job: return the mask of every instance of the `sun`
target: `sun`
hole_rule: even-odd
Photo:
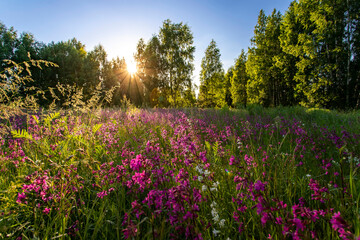
[[[136,63],[132,60],[128,60],[127,62],[126,60],[127,70],[131,75],[132,75],[136,73],[137,72],[137,68]]]

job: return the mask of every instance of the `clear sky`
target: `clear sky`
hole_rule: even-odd
[[[275,8],[284,14],[291,1],[287,0],[149,0],[20,0],[0,0],[0,21],[8,27],[12,26],[19,32],[31,32],[37,40],[45,43],[69,40],[74,37],[86,45],[86,50],[90,52],[96,44],[102,44],[108,54],[108,58],[124,57],[129,61],[135,51],[138,40],[143,37],[146,42],[153,35],[158,33],[163,21],[169,19],[175,23],[183,22],[189,25],[194,37],[194,44],[196,48],[195,59],[194,83],[199,84],[198,77],[200,70],[200,65],[206,48],[212,39],[216,41],[221,53],[221,58],[225,71],[232,65],[242,50],[250,46],[250,42],[260,9],[264,9],[267,16]]]

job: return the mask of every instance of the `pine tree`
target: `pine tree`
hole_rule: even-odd
[[[233,100],[232,96],[231,89],[232,84],[231,81],[233,77],[234,71],[234,66],[231,66],[226,73],[224,77],[225,95],[225,101],[228,107],[229,106],[233,106]]]
[[[246,90],[247,88],[248,76],[246,72],[246,61],[247,59],[245,51],[242,49],[240,56],[236,59],[235,65],[233,69],[233,73],[231,79],[231,89],[230,87],[233,106],[246,106],[247,102],[247,94]]]
[[[250,103],[255,103],[267,106],[275,106],[280,104],[281,100],[280,89],[282,78],[281,71],[276,65],[276,57],[282,52],[279,39],[280,31],[281,15],[275,8],[271,15],[267,17],[262,9],[260,12],[257,24],[254,31],[254,36],[251,41],[253,46],[248,51],[248,59],[246,63],[246,70],[249,77],[247,88],[247,96]]]
[[[200,87],[199,98],[200,106],[205,107],[214,107],[216,106],[221,107],[225,105],[225,97],[224,76],[224,72],[220,58],[220,51],[217,47],[216,42],[212,40],[206,50],[205,55],[202,60],[201,64],[200,81]]]

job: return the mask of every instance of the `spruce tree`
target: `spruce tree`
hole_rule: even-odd
[[[220,58],[221,54],[214,40],[212,40],[206,50],[205,55],[202,60],[201,64],[200,81],[199,104],[203,107],[216,107],[214,106],[222,107],[225,103],[225,95],[224,76],[224,72]]]

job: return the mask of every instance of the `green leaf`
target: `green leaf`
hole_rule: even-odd
[[[34,120],[35,120],[38,125],[39,123],[39,118],[35,115],[32,116]]]
[[[54,113],[52,113],[47,116],[44,121],[46,125],[50,125],[50,124],[52,121],[53,120],[59,117],[60,115],[60,113],[58,112]]]
[[[11,133],[14,138],[21,138],[30,140],[34,140],[33,139],[32,135],[28,133],[25,129],[20,130],[20,129],[16,130],[12,130]]]
[[[100,128],[101,128],[102,124],[97,124],[93,126],[92,131],[94,135]]]

